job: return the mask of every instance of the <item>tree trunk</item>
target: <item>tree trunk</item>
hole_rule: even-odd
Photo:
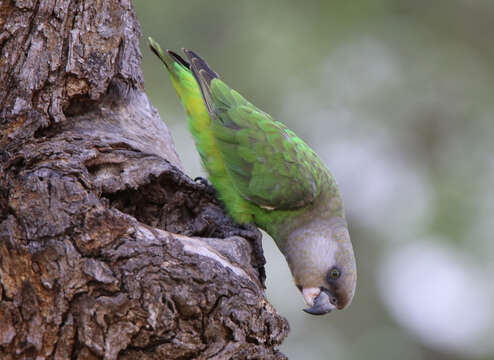
[[[131,1],[29,0],[6,0],[0,4],[0,359],[174,359],[285,358],[275,349],[288,333],[288,324],[266,300],[263,290],[264,273],[260,233],[255,227],[239,227],[227,218],[208,184],[193,181],[183,174],[169,132],[144,93],[138,45],[140,30]]]

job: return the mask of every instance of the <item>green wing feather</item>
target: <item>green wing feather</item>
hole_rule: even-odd
[[[314,201],[320,190],[321,178],[327,170],[314,152],[299,138],[285,126],[257,108],[223,82],[218,77],[200,57],[190,50],[184,50],[190,62],[193,73],[198,82],[211,118],[211,125],[216,142],[228,172],[237,191],[246,199],[261,207],[271,209],[292,209],[304,206]]]

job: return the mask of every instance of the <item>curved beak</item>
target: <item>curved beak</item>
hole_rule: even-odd
[[[336,308],[335,304],[335,299],[329,294],[328,290],[324,289],[314,288],[307,289],[303,289],[303,294],[306,301],[310,308],[304,309],[302,310],[308,313],[314,315],[322,315],[330,312]]]

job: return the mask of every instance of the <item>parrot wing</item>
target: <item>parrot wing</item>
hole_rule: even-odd
[[[199,85],[211,118],[211,124],[214,136],[229,174],[235,187],[243,197],[261,207],[272,210],[277,209],[291,209],[304,206],[314,201],[319,192],[320,177],[324,172],[325,167],[314,152],[299,138],[283,124],[273,120],[271,116],[258,109],[218,78],[217,74],[209,68],[206,62],[193,52],[183,49],[191,64],[192,71]]]

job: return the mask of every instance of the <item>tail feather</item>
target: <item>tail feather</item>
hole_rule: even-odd
[[[189,69],[190,69],[190,64],[179,55],[176,53],[170,50],[163,51],[158,43],[150,37],[148,38],[150,50],[161,60],[169,71],[173,73],[173,64],[178,63]]]
[[[179,55],[176,53],[170,50],[166,50],[167,52],[173,59],[181,64],[187,68],[190,69],[190,64]]]
[[[220,77],[217,73],[211,69],[204,59],[203,59],[193,51],[188,49],[182,49],[190,63],[190,67],[195,78],[199,86],[208,111],[212,118],[213,118],[215,114],[214,109],[213,103],[211,98],[210,85],[212,80]]]
[[[166,53],[162,50],[159,44],[150,37],[148,38],[149,44],[149,46],[152,52],[162,61],[169,71],[171,71],[172,67],[173,67],[174,59],[172,58]]]
[[[192,66],[191,67],[193,72],[195,76],[198,81],[204,81],[209,87],[210,82],[215,78],[219,78],[219,75],[209,67],[205,60],[201,58],[198,54],[191,50],[187,49],[182,49]]]

